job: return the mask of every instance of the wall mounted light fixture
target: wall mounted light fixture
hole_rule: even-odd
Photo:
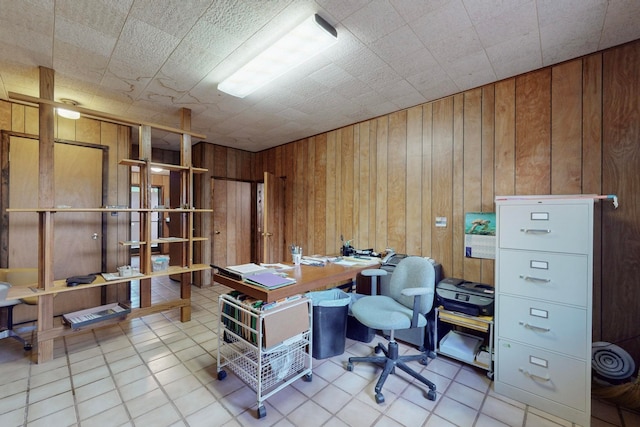
[[[76,111],[69,110],[61,108],[56,108],[56,111],[59,116],[69,119],[76,120],[80,118],[80,113]],[[79,102],[69,99],[65,98],[61,98],[60,102],[67,104],[71,106],[77,106]]]
[[[218,85],[218,90],[240,98],[244,97],[266,84],[318,54],[337,42],[337,31],[316,13],[299,25]]]

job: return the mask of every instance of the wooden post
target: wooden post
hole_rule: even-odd
[[[39,180],[38,205],[42,208],[50,208],[54,206],[55,200],[54,173],[54,106],[43,103],[39,103]],[[39,221],[40,235],[38,247],[38,258],[39,268],[38,287],[42,289],[49,289],[53,287],[54,274],[53,269],[53,241],[54,235],[53,220],[51,212],[40,213]],[[39,298],[38,305],[38,335],[53,328],[53,295],[48,295]],[[39,67],[39,84],[40,98],[54,101],[54,70],[46,67]],[[38,363],[42,363],[53,359],[53,350],[54,344],[53,339],[38,341]]]

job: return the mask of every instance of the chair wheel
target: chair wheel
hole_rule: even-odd
[[[25,344],[23,348],[24,348],[25,351],[29,351],[32,350],[32,345],[30,344]]]
[[[312,374],[307,374],[302,377],[303,381],[308,382],[312,382]]]
[[[260,419],[266,417],[266,407],[263,405],[262,405],[258,407],[257,411],[257,415],[258,419]]]
[[[383,349],[379,346],[381,345],[377,345],[374,349],[375,354],[379,354],[382,350]]]
[[[224,380],[227,376],[227,374],[225,370],[222,370],[218,372],[217,376],[218,380]]]
[[[436,392],[433,390],[429,390],[427,393],[427,399],[433,401],[437,400],[436,399]]]
[[[348,362],[346,369],[349,371],[353,371],[353,364],[352,362]]]
[[[383,403],[384,403],[385,399],[382,393],[377,393],[375,397],[376,403],[380,404]]]
[[[420,359],[420,363],[425,366],[428,365],[429,362],[427,357],[423,357],[425,358]]]

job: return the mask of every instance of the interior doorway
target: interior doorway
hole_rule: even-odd
[[[166,221],[163,217],[160,212],[152,212],[151,217],[151,231],[153,240],[151,243],[152,253],[161,253],[161,245],[156,241],[160,238],[165,236],[164,226]],[[140,241],[140,212],[132,212],[131,217],[131,240],[135,242]],[[163,206],[163,186],[152,186],[150,192],[150,203],[152,207]],[[140,185],[131,185],[131,209],[140,209]],[[133,244],[131,247],[131,255],[139,255],[139,245]]]

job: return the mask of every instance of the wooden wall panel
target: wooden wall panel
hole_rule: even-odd
[[[407,111],[403,110],[389,115],[389,127],[387,151],[387,199],[386,203],[387,209],[387,239],[388,245],[400,253],[407,253],[406,246],[406,222],[407,208],[406,204],[407,176],[415,171],[407,171]]]
[[[552,68],[551,103],[551,194],[579,194],[582,190],[582,79],[582,59],[564,63]]]
[[[456,277],[464,277],[464,253],[462,249],[464,246],[464,228],[456,225],[464,222],[464,208],[463,204],[464,186],[463,178],[464,174],[464,102],[465,94],[462,93],[454,95],[453,128],[453,144],[452,151],[453,155],[452,168],[452,189],[451,193],[452,201],[451,200],[452,212],[449,218],[449,226],[452,236],[451,245],[452,267],[449,271],[449,275]]]
[[[495,192],[495,175],[494,171],[495,165],[495,85],[489,85],[482,89],[482,144],[481,148],[482,152],[482,157],[481,175],[482,187],[481,208],[482,212],[492,212],[496,209],[494,208]],[[493,284],[495,281],[495,262],[492,260],[483,260],[481,262],[481,278],[479,282]]]
[[[602,207],[602,264],[603,268],[602,317],[602,337],[608,341],[619,344],[639,360],[640,352],[640,311],[637,306],[640,299],[640,288],[638,284],[640,271],[640,201],[640,115],[640,41],[603,53],[603,150],[602,191],[606,194],[617,194],[620,199],[620,207],[616,210],[612,209],[609,203]]]
[[[551,69],[545,68],[516,78],[516,169],[515,173],[516,181],[516,194],[550,194],[550,97]]]
[[[357,172],[357,181],[359,185],[359,193],[357,201],[358,211],[355,217],[356,227],[356,240],[363,242],[371,242],[370,237],[371,207],[374,205],[372,197],[376,196],[371,190],[371,147],[370,121],[366,121],[358,125],[358,149],[355,157],[359,160]]]
[[[406,245],[405,249],[407,254],[422,254],[422,204],[423,190],[422,186],[423,178],[422,142],[423,130],[423,110],[421,106],[408,109],[406,118],[407,122],[406,149],[406,225],[403,234],[405,237]]]
[[[376,216],[375,241],[373,246],[381,251],[390,247],[388,240],[387,227],[387,214],[388,206],[386,202],[388,193],[387,164],[387,158],[388,136],[389,124],[388,117],[385,116],[376,120],[376,173],[378,177],[376,180],[376,205],[375,218]]]
[[[516,126],[515,103],[515,79],[509,79],[495,84],[495,89],[495,180],[494,186],[496,196],[516,195],[515,181],[516,177],[515,162],[515,132]]]
[[[335,254],[339,249],[339,244],[340,231],[337,230],[336,214],[337,208],[337,193],[338,189],[336,176],[337,170],[336,165],[338,161],[336,154],[336,144],[337,134],[335,131],[327,132],[326,177],[326,209],[325,250],[326,254]]]
[[[452,229],[453,207],[453,146],[454,128],[453,124],[454,104],[454,97],[449,97],[433,103],[433,155],[432,170],[433,190],[431,194],[434,220],[432,233],[432,252],[431,257],[442,263],[445,275],[454,277],[453,252],[453,233]],[[445,218],[447,227],[436,227],[435,223],[438,217]]]
[[[325,208],[327,201],[327,186],[318,184],[326,182],[327,168],[327,133],[315,137],[315,166],[314,181],[313,185],[314,189],[314,196],[312,208],[314,213],[312,225],[313,241],[313,253],[320,254],[326,254],[326,238],[325,227],[327,219],[327,212]]]
[[[421,255],[434,257],[432,242],[433,230],[432,225],[434,221],[432,197],[433,190],[432,185],[433,144],[433,103],[423,105],[422,110],[422,181],[421,219],[422,221],[421,236],[421,242],[422,250]]]
[[[465,92],[464,100],[463,123],[464,121],[463,160],[461,169],[463,173],[463,181],[462,186],[463,202],[462,217],[454,219],[454,224],[464,224],[464,216],[466,212],[482,212],[482,175],[483,171],[482,140],[482,89]],[[453,228],[462,234],[460,242],[454,241],[455,253],[462,257],[463,267],[460,276],[470,281],[481,282],[481,260],[476,258],[464,258],[464,229],[456,226]],[[489,212],[495,211],[492,207]]]
[[[602,194],[602,188],[602,54],[597,54],[586,57],[583,64],[583,101],[582,134],[582,192],[586,194]],[[602,274],[607,270],[602,268],[602,245],[596,244],[594,248],[593,289],[593,321],[594,329],[593,337],[594,341],[602,341],[602,331],[600,327],[602,320],[601,312],[603,285]],[[602,208],[604,204],[600,203],[595,205],[594,214],[594,242],[602,242]]]
[[[338,132],[339,139],[339,144],[336,148],[337,152],[340,152],[340,159],[338,163],[340,167],[340,184],[338,190],[338,198],[339,202],[338,209],[338,221],[339,227],[338,231],[343,234],[345,239],[354,240],[354,245],[361,245],[363,242],[355,242],[354,213],[354,172],[353,168],[354,160],[354,126],[347,126]]]
[[[316,144],[315,137],[309,137],[307,145],[307,167],[304,176],[305,185],[304,189],[307,201],[305,205],[306,210],[304,246],[304,253],[308,255],[312,254],[323,253],[323,249],[319,251],[316,247],[316,243],[314,238],[315,232],[313,225],[315,224],[315,200],[316,160],[315,156],[316,152]]]

